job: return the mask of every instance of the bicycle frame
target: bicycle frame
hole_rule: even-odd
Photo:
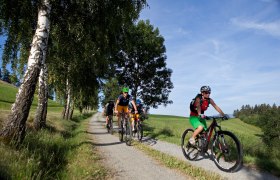
[[[206,151],[207,150],[213,133],[214,131],[215,135],[217,131],[216,129],[217,127],[220,132],[221,130],[221,126],[219,125],[218,124],[216,119],[223,118],[221,117],[216,117],[212,116],[211,118],[210,116],[206,118],[211,119],[213,119],[212,123],[210,125],[207,129],[206,131],[202,131],[200,134],[201,136],[204,132],[206,134],[205,136],[206,140],[206,144],[205,149],[202,150]]]

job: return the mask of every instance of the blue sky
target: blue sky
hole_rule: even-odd
[[[157,109],[151,109],[150,113],[157,114],[165,114],[172,115],[189,116],[189,103],[199,91],[201,85],[209,85],[212,89],[211,97],[216,103],[225,113],[232,114],[234,110],[239,109],[243,105],[248,104],[252,106],[263,103],[270,104],[276,103],[279,106],[280,95],[280,1],[274,0],[229,0],[225,1],[217,0],[178,0],[174,1],[168,0],[148,0],[149,8],[145,8],[141,14],[140,19],[149,19],[151,24],[158,28],[165,41],[167,60],[167,66],[173,70],[172,79],[174,86],[169,98],[174,102],[166,107],[161,106]],[[211,115],[217,114],[213,107],[209,107],[205,114]]]

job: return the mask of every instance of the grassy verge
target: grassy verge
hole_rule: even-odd
[[[87,128],[90,114],[85,115],[76,115],[74,119],[70,121],[61,120],[59,121],[52,121],[51,125],[47,128],[39,132],[35,132],[29,129],[24,142],[19,149],[11,149],[11,147],[3,144],[0,145],[0,179],[77,179],[105,179],[106,175],[106,170],[99,162],[99,158],[96,151],[88,139]]]
[[[222,121],[220,125],[221,125],[223,130],[228,130],[232,132],[237,136],[241,143],[243,147],[244,157],[244,162],[246,166],[251,166],[257,168],[261,170],[265,170],[274,174],[280,177],[280,160],[270,155],[269,149],[265,145],[262,141],[261,136],[262,138],[263,133],[260,128],[252,125],[247,124],[238,119],[231,119],[227,121]],[[186,128],[191,127],[188,118],[182,117],[173,116],[155,115],[150,115],[148,120],[145,121],[144,135],[179,145],[182,134]],[[207,121],[208,127],[211,122]]]
[[[189,164],[184,161],[178,159],[174,157],[156,150],[155,150],[148,146],[144,144],[138,142],[134,142],[137,148],[141,150],[153,158],[167,167],[179,171],[189,177],[188,178],[188,179],[192,179],[209,180],[219,180],[223,178],[217,174],[207,171],[201,168],[196,167]]]

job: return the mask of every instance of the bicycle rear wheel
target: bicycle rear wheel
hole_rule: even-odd
[[[141,141],[143,137],[143,127],[140,121],[139,123],[138,121],[137,126],[137,137],[139,141]]]
[[[199,156],[200,152],[198,146],[198,142],[196,139],[196,145],[192,145],[188,142],[189,140],[192,136],[194,132],[194,130],[192,129],[186,129],[183,134],[181,138],[181,147],[184,155],[187,159],[193,161],[194,159],[195,161],[198,156]]]
[[[113,117],[111,116],[109,116],[109,133],[112,134],[113,134]]]
[[[218,131],[216,136],[214,136],[214,139],[212,143],[211,148],[212,157],[217,167],[223,171],[228,172],[234,172],[239,169],[242,165],[243,159],[243,154],[241,145],[239,141],[236,136],[232,133],[228,131]]]
[[[130,146],[132,141],[132,131],[131,124],[129,119],[124,120],[126,121],[125,126],[125,141],[128,146]]]

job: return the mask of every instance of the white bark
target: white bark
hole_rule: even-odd
[[[67,99],[66,103],[65,118],[68,119],[69,119],[70,108],[71,104],[71,89],[68,78],[67,79],[66,85],[67,93]]]
[[[23,139],[25,135],[26,122],[28,117],[34,94],[40,71],[43,59],[46,54],[48,40],[50,28],[50,22],[49,18],[51,9],[51,6],[49,0],[43,0],[41,5],[39,9],[38,16],[37,28],[34,36],[33,37],[32,45],[28,61],[28,67],[25,73],[23,82],[20,87],[16,97],[15,103],[13,104],[9,118],[0,134],[8,139],[15,140],[16,143],[20,143]]]

